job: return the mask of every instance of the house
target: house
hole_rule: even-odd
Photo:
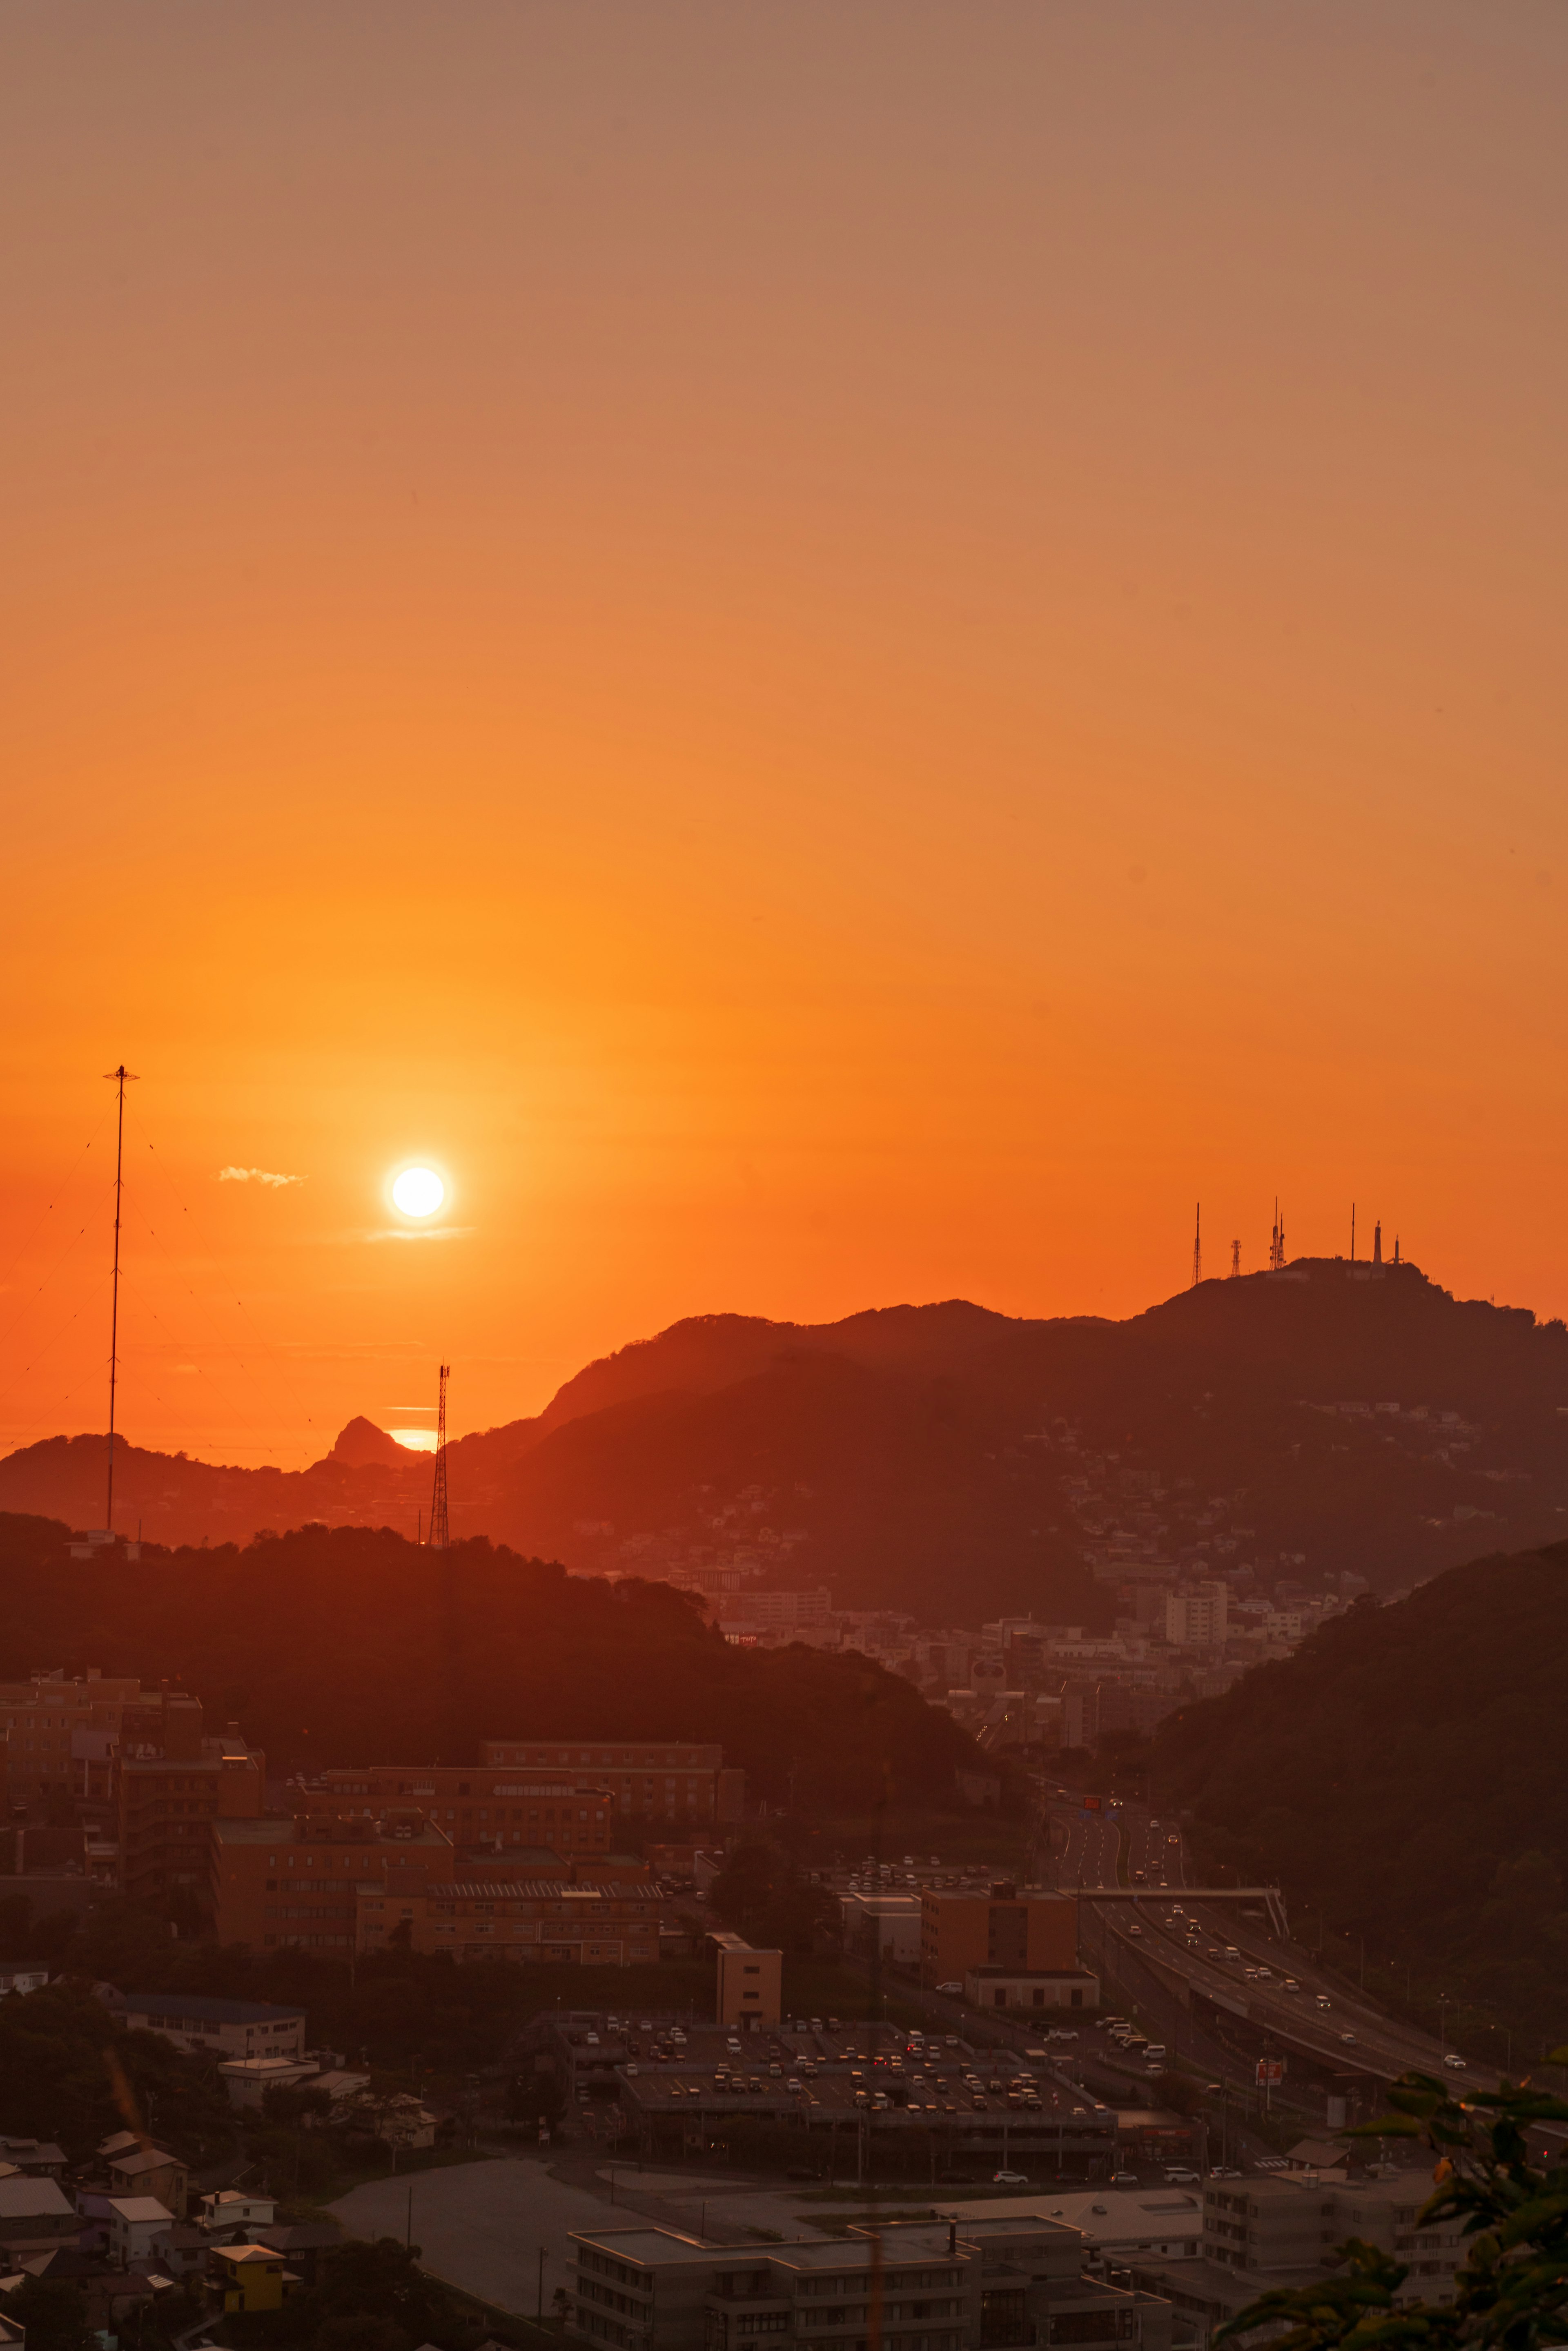
[[[258,2243],[214,2248],[209,2262],[210,2290],[226,2315],[279,2309],[298,2285],[298,2278],[286,2270],[283,2256],[277,2250]]]
[[[65,2244],[75,2248],[81,2225],[77,2212],[56,2181],[18,2173],[0,2179],[0,2270],[19,2267],[29,2256],[52,2253]]]
[[[118,2156],[131,2152],[148,2144],[145,2135],[133,2130],[121,2130],[108,2137],[100,2142],[95,2151],[97,2158],[106,2165]]]
[[[264,2194],[228,2189],[206,2194],[200,2199],[200,2224],[210,2237],[230,2231],[270,2230],[277,2213],[276,2199]]]
[[[195,2221],[188,2220],[175,2222],[154,2238],[151,2255],[158,2267],[178,2283],[194,2276],[204,2276],[213,2245],[212,2235]]]
[[[284,2255],[287,2272],[296,2274],[305,2289],[316,2285],[321,2256],[345,2243],[344,2231],[334,2222],[308,2222],[272,2228],[267,2231],[266,2241],[275,2251]]]
[[[48,1967],[44,1961],[7,1960],[0,1963],[0,1996],[12,1994],[24,1995],[44,1988],[48,1980]]]
[[[110,2254],[119,2267],[127,2269],[152,2258],[155,2238],[172,2225],[174,2216],[166,2206],[152,2196],[110,2197]]]
[[[154,2147],[143,2146],[111,2158],[109,2165],[111,2198],[154,2198],[163,2204],[176,2220],[185,2217],[188,2180],[187,2168],[180,2159]]]
[[[0,2161],[28,2176],[58,2179],[64,2172],[66,2161],[64,2151],[55,2143],[0,2135]]]
[[[271,2054],[225,2061],[217,2069],[225,2084],[231,2101],[240,2107],[260,2108],[268,2089],[314,2085],[319,2070],[315,2057],[287,2057]]]

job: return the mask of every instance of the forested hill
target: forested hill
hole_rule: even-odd
[[[1127,1322],[1013,1320],[962,1301],[882,1310],[810,1327],[727,1315],[695,1317],[585,1368],[538,1416],[462,1437],[448,1452],[453,1528],[596,1574],[740,1564],[781,1586],[829,1585],[839,1608],[891,1604],[941,1624],[1028,1611],[1065,1623],[1109,1621],[1091,1562],[1118,1535],[1197,1565],[1253,1566],[1260,1583],[1354,1570],[1385,1593],[1493,1545],[1519,1548],[1561,1532],[1568,1493],[1568,1332],[1521,1310],[1457,1300],[1416,1270],[1313,1259],[1270,1274],[1203,1283]],[[123,1447],[116,1462],[120,1525],[164,1542],[218,1541],[309,1522],[392,1524],[413,1535],[431,1487],[428,1458],[402,1458],[360,1420],[328,1458],[304,1472],[230,1468]],[[58,1437],[0,1460],[0,1507],[95,1524],[102,1506],[104,1438]]]
[[[716,1740],[747,1773],[750,1796],[797,1800],[816,1811],[870,1808],[891,1785],[902,1802],[952,1800],[955,1766],[977,1760],[968,1737],[903,1680],[856,1653],[739,1649],[703,1625],[690,1602],[665,1585],[570,1577],[562,1568],[472,1540],[435,1552],[385,1531],[311,1529],[237,1547],[144,1553],[141,1562],[69,1561],[64,1526],[0,1515],[0,1680],[54,1667],[171,1680],[200,1698],[218,1728],[232,1719],[267,1751],[272,1776],[340,1762],[476,1761],[481,1739],[507,1736]]]
[[[1440,1951],[1455,1998],[1463,1988],[1564,2038],[1562,1980],[1568,1940],[1568,1541],[1535,1552],[1484,1559],[1441,1574],[1396,1604],[1364,1601],[1322,1628],[1290,1659],[1256,1668],[1225,1697],[1192,1707],[1165,1724],[1155,1748],[1160,1798],[1190,1808],[1204,1864],[1281,1882],[1294,1917],[1322,1908],[1333,1927],[1366,1934],[1369,1948],[1415,1957]]]

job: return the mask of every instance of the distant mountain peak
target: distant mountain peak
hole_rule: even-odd
[[[363,1416],[356,1416],[340,1431],[327,1458],[343,1467],[407,1467],[413,1458],[410,1449],[399,1444],[391,1435]]]

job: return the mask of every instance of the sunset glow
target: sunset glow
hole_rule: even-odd
[[[392,1183],[392,1197],[394,1204],[402,1214],[416,1219],[427,1218],[440,1209],[445,1196],[445,1187],[436,1172],[425,1167],[413,1167],[402,1171]]]

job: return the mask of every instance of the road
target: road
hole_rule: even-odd
[[[1175,1823],[1130,1803],[1109,1814],[1089,1813],[1058,1798],[1050,1808],[1059,1884],[1090,1894],[1095,1886],[1147,1884],[1147,1900],[1092,1907],[1091,1948],[1109,1938],[1151,1964],[1188,2000],[1203,2000],[1250,2029],[1247,2039],[1272,2037],[1311,2057],[1331,2074],[1367,2073],[1386,2080],[1412,2067],[1441,2073],[1447,2052],[1429,2036],[1390,2017],[1318,1966],[1304,1947],[1275,1938],[1266,1922],[1229,1902],[1181,1902],[1188,1876],[1185,1843]],[[1496,2070],[1473,2062],[1455,2075],[1465,2086],[1495,2088]],[[1287,1976],[1300,1990],[1285,1991]]]

